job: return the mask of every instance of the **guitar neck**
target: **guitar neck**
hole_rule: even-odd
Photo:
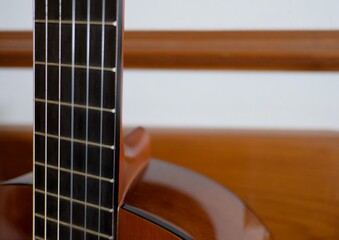
[[[120,134],[122,50],[122,0],[35,0],[35,28],[34,32],[35,46],[34,55],[35,93],[34,150],[34,239],[115,239],[117,218],[120,150]]]

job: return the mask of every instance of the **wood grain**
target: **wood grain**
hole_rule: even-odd
[[[119,199],[118,204],[121,205],[124,198],[128,190],[132,184],[135,180],[141,173],[146,167],[151,157],[150,152],[150,138],[147,132],[142,128],[138,128],[134,129],[124,136],[123,137],[121,133],[120,159],[120,163],[119,184]]]
[[[259,70],[339,70],[339,31],[225,31],[215,32],[201,31],[199,32],[131,32],[126,34],[126,66],[134,68],[166,68],[181,69],[185,68],[192,69],[237,69],[246,70],[250,69]]]
[[[33,36],[32,32],[16,32],[0,32],[0,66],[5,67],[32,67],[33,59]]]
[[[187,130],[171,129],[173,130],[151,130],[152,155],[170,161],[201,173],[211,178],[229,188],[242,198],[262,219],[267,225],[276,240],[310,240],[316,239],[320,240],[339,239],[339,132],[267,131]]]
[[[339,132],[305,131],[273,131],[245,130],[241,131],[219,130],[208,130],[150,129],[152,150],[153,156],[178,164],[201,173],[229,188],[241,197],[262,219],[272,232],[275,240],[326,240],[339,239]],[[0,179],[4,180],[10,171],[23,172],[31,170],[32,160],[32,137],[30,128],[15,130],[16,129],[0,128]],[[12,169],[3,167],[9,164]]]
[[[129,68],[170,69],[229,69],[252,70],[298,70],[321,71],[339,71],[339,31],[199,31],[126,31],[125,36],[125,46],[124,51],[125,67]],[[32,67],[32,32],[0,32],[0,66]]]
[[[267,229],[254,213],[238,198],[220,185],[200,175],[172,164],[152,159],[139,177],[134,179],[134,183],[129,189],[125,197],[122,201],[123,208],[118,211],[118,231],[119,239],[133,240],[146,239],[154,239],[173,240],[177,239],[216,240],[228,239],[243,240],[267,240],[272,239]],[[32,228],[30,219],[32,219],[32,185],[25,188],[20,186],[0,185],[0,239],[28,239],[31,235]],[[125,136],[124,140],[126,148],[133,158],[131,161],[140,161],[140,150],[146,142],[145,131],[140,128]],[[134,163],[131,168],[135,169]],[[135,151],[136,155],[130,153]],[[28,200],[21,202],[24,198]],[[127,210],[134,215],[124,211]],[[1,165],[6,166],[6,162]]]
[[[273,240],[266,227],[250,209],[235,195],[211,180],[186,169],[162,161],[152,160],[146,169],[144,174],[129,191],[126,196],[125,203],[142,210],[167,222],[175,226],[183,231],[195,240],[266,240]]]

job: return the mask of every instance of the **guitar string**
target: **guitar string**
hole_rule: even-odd
[[[57,210],[57,239],[59,240],[60,238],[60,162],[61,158],[60,154],[61,132],[61,104],[61,37],[62,39],[61,32],[61,12],[62,0],[59,0],[59,62],[58,81],[58,85],[59,83],[58,90],[58,140],[58,189]]]
[[[71,102],[72,100],[71,115],[71,140],[72,138],[71,145],[71,170],[73,171],[74,150],[74,141],[73,143],[74,135],[74,87],[74,83],[75,67],[74,69],[75,61],[75,9],[76,5],[75,0],[72,0],[72,61],[72,67],[71,69],[72,73],[71,79],[72,77],[72,92],[71,96],[72,96]],[[73,175],[74,174],[70,173],[70,189],[71,195],[70,200],[71,198],[70,205],[70,240],[74,239],[72,238],[73,234],[72,235],[73,227],[72,229],[73,221],[73,200],[72,202],[73,196]]]
[[[89,50],[90,46],[90,7],[91,1],[89,0],[87,2],[87,36],[86,63],[86,113],[86,131],[85,135],[86,140],[85,149],[85,173],[87,174],[88,172],[88,127],[89,113],[88,109],[89,103],[89,70],[90,62],[89,64],[90,58],[90,54]],[[87,224],[87,207],[85,204],[84,211],[84,227],[86,230]],[[85,178],[85,202],[87,202],[87,186],[88,188],[87,176]],[[86,239],[86,236],[87,232],[84,232],[84,239]]]
[[[106,0],[102,0],[102,34],[101,59],[101,79],[100,100],[100,107],[103,108],[103,100],[104,70],[103,72],[104,66],[104,62],[105,60],[104,55],[105,47],[104,49],[105,43],[105,11]],[[100,164],[99,171],[99,177],[101,177],[102,173],[102,143],[103,133],[102,135],[103,127],[103,113],[101,110],[100,115],[100,136],[99,163]],[[98,232],[102,231],[101,230],[101,213],[102,212],[98,211]],[[100,206],[101,204],[101,200],[102,188],[101,181],[99,181],[99,198],[98,200]],[[98,236],[98,240],[100,240],[99,238]]]
[[[119,10],[123,1],[117,0],[116,1],[116,24],[116,30],[115,34],[116,34],[115,40],[116,38],[115,49],[116,49],[115,54],[116,70],[114,74],[115,74],[115,84],[114,82],[115,88],[115,99],[114,108],[116,109],[120,106],[117,106],[118,102],[117,98],[119,97],[118,93],[119,89],[121,91],[118,87],[118,81],[120,81],[120,79],[118,79],[120,72],[118,75],[118,57],[119,53],[118,49],[119,45],[119,41],[118,34],[120,29],[119,28],[121,27],[119,19],[121,14]],[[114,147],[118,143],[119,145],[119,140],[117,140],[117,128],[119,128],[117,117],[118,115],[120,118],[120,114],[116,113],[114,116],[114,122],[116,123],[114,127]],[[112,171],[113,171],[113,179],[117,178],[116,177],[116,164],[113,164],[114,168]],[[114,152],[114,156],[118,156],[113,158],[115,162],[115,159],[120,160],[119,156],[119,152]],[[116,228],[117,226],[117,216],[114,216],[114,225],[112,225]],[[113,186],[113,193],[115,192],[118,185],[114,183]],[[115,202],[117,202],[117,201],[114,197],[113,202],[113,207]],[[113,229],[114,233],[113,233],[116,237],[116,230],[117,229]],[[117,162],[118,166],[121,163]]]
[[[45,216],[44,223],[44,238],[47,239],[47,177],[48,179],[47,172],[47,133],[48,129],[47,122],[47,108],[48,106],[46,102],[45,104],[45,134],[46,132],[45,141],[45,154],[44,152],[45,158],[45,163],[46,163],[44,175],[45,186],[44,187],[45,192],[44,201],[44,218]],[[45,24],[45,98],[47,101],[48,97],[48,24]],[[46,22],[48,19],[48,0],[46,0],[45,3],[45,16]]]

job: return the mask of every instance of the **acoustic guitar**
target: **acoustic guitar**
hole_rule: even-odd
[[[219,185],[195,173],[150,157],[149,137],[144,129],[140,128],[122,134],[121,120],[122,102],[123,0],[35,0],[34,51],[35,104],[33,173],[28,175],[2,183],[0,190],[0,239],[13,239],[109,240],[150,240],[207,239],[257,240],[270,239],[269,233],[255,215],[235,196]]]

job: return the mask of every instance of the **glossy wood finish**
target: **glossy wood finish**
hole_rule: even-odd
[[[186,32],[170,31],[126,31],[125,36],[125,68],[163,68],[182,69],[186,68],[193,69],[231,69],[284,70],[339,71],[339,31],[222,31],[218,32],[208,31],[197,32],[191,31]],[[32,67],[32,32],[0,32],[0,66]]]
[[[0,240],[27,240],[32,239],[32,204],[32,186],[0,186]]]
[[[33,142],[32,127],[19,127],[9,126],[7,127],[0,127],[0,181],[8,180],[32,171],[33,155]]]
[[[164,162],[153,160],[148,167],[140,180],[131,188],[126,196],[125,203],[143,210],[168,222],[173,224],[183,230],[195,240],[239,239],[248,240],[266,240],[271,239],[267,231],[263,225],[253,213],[235,196],[219,185],[207,179],[192,172]],[[135,229],[135,231],[140,231],[143,229]]]
[[[216,240],[230,239],[245,240],[267,240],[272,239],[264,226],[252,212],[239,199],[219,185],[205,178],[194,173],[164,162],[153,160],[141,178],[137,180],[126,196],[124,202],[140,209],[169,224],[173,227],[197,240],[203,239]],[[22,240],[31,238],[32,200],[32,186],[0,186],[0,239]],[[158,225],[120,208],[119,213],[118,234],[120,240],[156,239],[169,240],[175,240],[182,239]]]
[[[149,157],[148,138],[144,130],[140,128],[126,135],[124,139],[127,154],[126,167],[130,167],[132,171],[126,171],[126,176],[134,177],[125,181],[129,188],[125,197],[122,202],[153,216],[156,219],[160,218],[156,223],[127,212],[123,209],[119,209],[118,228],[119,239],[124,240],[150,239],[155,237],[157,239],[172,240],[179,239],[165,227],[161,227],[164,222],[173,229],[198,240],[203,239],[219,240],[223,239],[262,240],[271,239],[265,227],[251,211],[236,197],[221,186],[197,174],[164,162],[153,160],[148,165],[143,174],[139,174],[146,164]],[[0,221],[1,238],[5,239],[12,235],[16,240],[27,239],[31,236],[32,202],[32,187],[5,186],[0,186],[0,208],[1,212]],[[5,162],[2,166],[6,167]]]
[[[127,133],[124,138],[124,145],[121,152],[122,153],[121,160],[122,167],[120,169],[120,176],[121,176],[119,184],[119,202],[120,206],[123,202],[122,201],[131,185],[145,168],[150,160],[150,138],[148,133],[142,128],[137,128]]]
[[[0,240],[28,240],[32,239],[32,186],[0,186]],[[137,216],[132,214],[123,209],[119,211],[120,229],[124,234],[119,236],[119,240],[146,239],[178,240],[178,238],[172,234],[158,226]],[[141,231],[137,232],[130,229],[136,229],[137,228],[147,229],[149,231]]]
[[[164,230],[163,228],[153,223],[131,213],[123,209],[120,209],[119,214],[119,227],[118,236],[119,240],[129,240],[150,239],[173,240],[180,240],[178,237],[169,232]]]
[[[244,200],[261,218],[271,231],[276,240],[284,240],[339,239],[339,132],[311,131],[301,131],[227,130],[190,130],[169,129],[165,130],[151,130],[152,155],[172,162],[201,173],[220,183],[234,192]]]
[[[339,132],[311,131],[243,130],[206,130],[150,129],[152,149],[152,155],[172,162],[201,173],[229,188],[244,200],[260,217],[269,228],[276,240],[311,240],[315,239],[326,240],[339,238],[339,202],[338,198],[339,168]],[[31,171],[32,157],[32,134],[30,128],[16,128],[2,127],[0,131],[0,179],[15,177],[9,172],[23,173]]]

